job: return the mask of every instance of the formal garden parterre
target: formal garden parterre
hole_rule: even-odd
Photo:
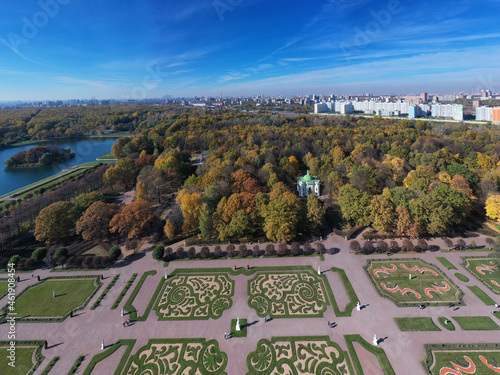
[[[42,347],[47,343],[44,341],[0,341],[0,351],[3,355],[0,355],[0,373],[3,375],[32,375],[45,358],[41,353]],[[11,348],[15,346],[15,358],[9,358]]]
[[[177,273],[173,276],[169,276],[164,282],[159,299],[154,308],[160,320],[201,319],[217,319],[221,317],[223,312],[232,306],[232,297],[234,294],[234,281],[229,277],[227,273],[217,272],[210,272],[208,273],[195,273],[189,274]]]
[[[194,338],[192,339],[153,339],[149,340],[148,344],[138,350],[135,355],[131,356],[126,366],[125,375],[160,375],[164,374],[179,375],[190,374],[211,375],[226,375],[225,369],[227,365],[227,355],[219,349],[218,341],[214,340],[207,341],[203,338]]]
[[[500,259],[487,257],[464,257],[462,258],[464,261],[463,266],[471,273],[491,290],[496,294],[500,294]]]
[[[347,353],[343,351],[337,343],[330,341],[329,336],[319,336],[317,337],[274,337],[270,340],[262,339],[258,342],[256,350],[249,354],[247,361],[248,370],[247,375],[273,374],[294,374],[313,375],[354,374],[351,364],[348,357]]]
[[[423,363],[423,365],[428,374],[435,375],[470,374],[492,375],[500,373],[500,344],[430,344],[425,346],[427,357]]]
[[[463,292],[435,266],[418,259],[392,259],[387,261],[371,259],[367,263],[365,269],[380,295],[391,299],[399,306],[413,306],[423,304],[431,306],[442,305],[452,303],[458,305],[463,304]]]

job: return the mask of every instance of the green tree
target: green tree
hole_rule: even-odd
[[[307,227],[311,234],[316,236],[321,234],[323,226],[323,221],[326,210],[322,204],[314,194],[310,194],[307,199]]]
[[[227,228],[227,233],[228,237],[236,237],[240,238],[249,235],[252,231],[251,221],[249,216],[242,209],[232,215],[231,220]]]
[[[122,254],[120,247],[116,245],[115,245],[110,248],[109,253],[108,253],[111,260],[111,261],[115,262]]]
[[[213,214],[210,209],[209,205],[206,203],[202,203],[200,209],[199,224],[201,236],[202,238],[207,239],[211,237],[213,228],[212,216]]]
[[[264,228],[267,238],[276,242],[287,242],[292,240],[297,235],[297,225],[299,220],[297,208],[279,199],[275,199],[268,204],[264,210]]]
[[[117,161],[114,166],[110,167],[105,173],[103,177],[105,183],[111,186],[117,182],[122,184],[126,187],[132,185],[134,181],[135,175],[135,162],[130,158],[125,158]]]
[[[33,252],[31,256],[31,260],[32,258],[35,262],[40,263],[47,255],[47,249],[44,247],[37,247]]]
[[[93,203],[103,200],[103,194],[100,192],[93,192],[81,194],[75,198],[72,202],[74,207],[75,217],[79,218]]]
[[[34,235],[37,240],[49,243],[65,239],[73,232],[75,224],[75,219],[73,207],[74,207],[72,203],[63,201],[52,203],[52,204],[41,210],[35,221],[35,228]]]
[[[342,213],[343,218],[351,224],[357,225],[368,226],[370,223],[370,212],[369,208],[371,203],[371,198],[369,194],[359,190],[349,184],[345,184],[339,191],[339,196],[338,200]]]
[[[16,255],[11,256],[11,257],[8,262],[8,264],[14,264],[14,266],[15,268],[21,259],[21,257],[20,256],[16,254]]]
[[[57,260],[63,257],[67,257],[68,255],[68,250],[66,247],[62,246],[58,248],[57,248],[54,254],[54,258]]]
[[[371,193],[375,192],[377,186],[377,182],[374,171],[368,166],[355,166],[349,175],[350,184],[357,189],[366,192]]]
[[[154,249],[152,255],[153,259],[161,261],[162,260],[163,260],[165,253],[165,249],[163,245],[159,244]]]

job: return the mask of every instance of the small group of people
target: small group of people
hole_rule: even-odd
[[[124,327],[129,326],[130,326],[130,321],[128,318],[123,324],[122,326]]]

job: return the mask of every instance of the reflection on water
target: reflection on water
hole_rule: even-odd
[[[72,151],[76,152],[76,156],[70,160],[57,164],[35,168],[23,169],[6,169],[3,162],[18,152],[27,150],[35,146],[35,144],[31,145],[8,148],[0,150],[0,195],[2,195],[50,176],[70,167],[87,162],[95,161],[97,157],[101,156],[110,152],[112,146],[115,142],[117,138],[91,138],[83,139],[64,140],[62,141],[44,142],[38,145],[54,145],[64,148],[69,147]]]

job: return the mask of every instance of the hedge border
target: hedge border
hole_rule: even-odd
[[[386,298],[394,302],[397,307],[417,307],[420,305],[426,305],[430,307],[437,306],[448,306],[450,302],[417,302],[400,303],[402,302],[397,301],[391,296],[384,294],[380,289],[368,270],[368,266],[373,262],[383,262],[383,259],[367,259],[367,265],[363,266],[364,269],[375,288],[380,297]],[[458,293],[458,301],[452,301],[458,306],[466,306],[465,302],[463,298],[465,294],[449,277],[445,275],[443,271],[437,266],[434,264],[430,263],[418,258],[395,258],[389,260],[392,262],[398,262],[419,261],[425,264],[435,268],[440,272],[444,279],[448,281],[457,289]]]
[[[118,350],[122,345],[127,347],[113,375],[119,375],[121,372],[133,348],[136,342],[136,339],[120,339],[114,344],[109,348],[103,352],[94,355],[84,371],[82,375],[91,375],[92,372],[97,364],[110,356]]]
[[[111,288],[112,287],[113,287],[117,280],[120,276],[120,274],[118,274],[113,277],[113,278],[96,301],[92,306],[92,307],[89,309],[94,310],[100,305],[100,303],[105,297]]]
[[[33,353],[35,361],[32,366],[30,370],[25,375],[32,375],[41,364],[45,358],[41,353],[42,347],[44,347],[48,344],[46,340],[16,340],[10,341],[4,340],[0,340],[0,346],[10,346],[11,342],[14,342],[16,347],[24,346],[25,347],[30,347],[34,346],[36,347]]]
[[[246,362],[247,364],[247,375],[254,375],[258,373],[254,372],[250,372],[251,366],[251,362],[250,356],[258,350],[262,342],[268,342],[273,343],[283,341],[293,342],[300,341],[325,341],[328,343],[334,344],[334,346],[344,357],[346,363],[349,370],[349,373],[354,374],[353,367],[348,352],[343,350],[339,344],[331,339],[330,336],[320,335],[322,336],[274,336],[269,339],[263,338],[258,340],[256,349],[252,351],[248,354]],[[276,369],[276,360],[274,357],[274,361],[271,362],[271,366]],[[290,364],[290,361],[283,361],[289,364]],[[359,372],[358,375],[362,375]],[[257,372],[260,374],[261,372]]]
[[[486,294],[482,289],[477,286],[467,286],[467,287],[472,293],[476,295],[476,297],[480,299],[485,305],[490,306],[494,306],[496,303],[493,299]]]
[[[211,314],[206,316],[194,317],[189,316],[185,317],[175,317],[171,318],[162,316],[157,303],[159,299],[163,294],[167,286],[168,279],[162,278],[155,292],[155,295],[151,298],[155,300],[154,301],[153,310],[155,311],[159,321],[168,321],[195,320],[207,320],[211,318],[215,320],[219,319],[221,317],[215,317]],[[232,294],[228,297],[230,304],[222,313],[232,307],[233,303],[232,297],[234,296],[235,286],[235,281],[229,277],[228,272],[216,272],[210,271],[213,269],[206,269],[210,272],[199,272],[193,273],[193,276],[201,276],[214,273],[220,274],[224,274],[229,280],[232,285]],[[175,271],[168,275],[169,279],[178,275],[181,274]],[[184,273],[189,273],[187,272],[181,272]]]
[[[111,310],[115,310],[119,305],[131,286],[135,280],[138,274],[136,273],[134,273],[124,287],[122,291],[113,304],[111,308]]]
[[[52,359],[40,375],[48,375],[57,362],[60,358],[59,356],[56,356],[52,358]]]
[[[475,257],[471,256],[469,257],[460,257],[463,261],[461,264],[466,270],[482,283],[490,290],[494,293],[496,294],[500,294],[500,291],[498,291],[491,287],[490,286],[487,282],[481,278],[474,272],[468,267],[468,260],[471,259],[496,259],[490,256],[480,257]]]
[[[64,315],[60,317],[55,318],[47,317],[34,317],[26,318],[22,317],[16,318],[17,321],[25,323],[58,323],[62,322],[67,318],[74,312],[83,310],[87,306],[90,301],[100,289],[102,285],[101,278],[104,276],[100,275],[75,275],[73,276],[54,276],[48,277],[34,284],[29,286],[24,289],[16,296],[16,300],[22,296],[26,291],[30,289],[40,285],[48,280],[54,280],[79,279],[92,278],[94,279],[95,287],[93,291],[82,304],[69,311]],[[0,324],[5,322],[7,313],[8,304],[1,309],[3,315],[0,319]]]
[[[479,344],[424,344],[424,349],[426,353],[426,358],[421,362],[425,370],[429,375],[433,375],[431,368],[434,363],[434,358],[432,352],[434,350],[444,350],[448,349],[448,351],[466,351],[470,349],[477,350],[500,350],[500,344],[496,343],[481,343]]]
[[[179,343],[184,344],[195,343],[208,344],[214,343],[221,354],[224,358],[225,365],[224,366],[224,370],[225,370],[227,366],[228,360],[227,354],[221,350],[218,341],[214,339],[198,338],[181,338],[175,339],[149,339],[147,343],[143,346],[138,349],[135,353],[129,357],[124,370],[127,371],[130,367],[133,361],[138,358],[138,354],[142,351],[147,349],[153,344],[160,344]],[[222,371],[217,375],[227,375],[227,371]],[[116,371],[114,375],[120,375]],[[120,372],[124,371],[122,369]]]
[[[161,281],[154,293],[145,311],[143,316],[139,317],[137,315],[137,311],[133,305],[134,300],[148,276],[152,276],[157,274],[157,270],[151,270],[144,273],[130,296],[124,306],[124,308],[129,314],[131,321],[145,321],[149,315],[154,303],[155,303],[159,292],[159,290],[163,283]]]
[[[70,370],[69,369],[68,375],[72,375],[76,373],[76,372],[79,368],[85,359],[87,357],[84,355],[80,355],[76,360],[74,364]]]
[[[332,294],[331,298],[332,302],[332,306],[337,317],[350,317],[354,308],[355,308],[359,300],[351,283],[345,271],[340,268],[332,267],[331,270],[338,273],[343,285],[346,292],[350,300],[346,307],[344,311],[340,311],[340,310],[336,301],[333,293],[330,286],[330,291]]]
[[[396,374],[385,352],[382,348],[373,346],[366,341],[361,335],[357,334],[353,334],[349,335],[343,335],[354,366],[356,370],[357,375],[365,375],[363,370],[357,354],[353,346],[353,342],[357,342],[364,348],[376,356],[384,375],[396,375]]]

